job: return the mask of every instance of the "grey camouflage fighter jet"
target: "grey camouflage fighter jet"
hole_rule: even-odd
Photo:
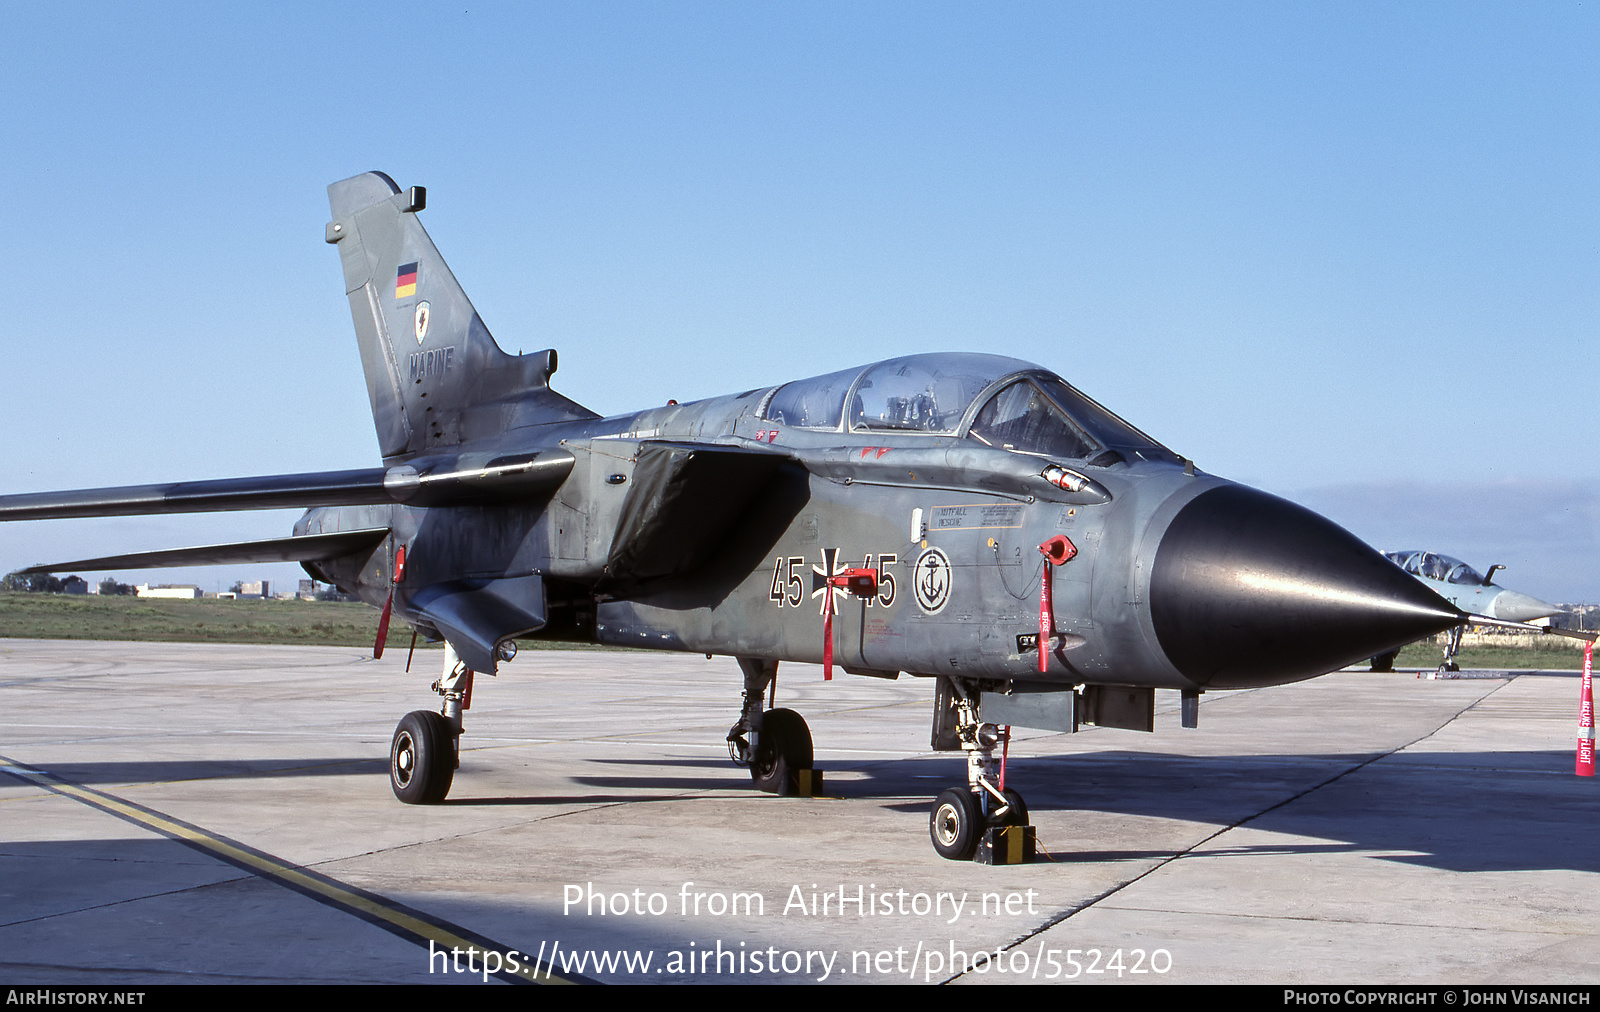
[[[1528,623],[1554,615],[1561,610],[1558,606],[1491,583],[1495,572],[1506,567],[1492,564],[1486,574],[1480,574],[1470,566],[1453,557],[1422,551],[1384,552],[1387,558],[1454,605],[1476,618],[1498,619],[1513,624]],[[1460,671],[1457,659],[1466,625],[1458,625],[1451,630],[1437,674],[1444,675]],[[1373,657],[1372,670],[1391,670],[1399,651],[1392,651]]]
[[[743,704],[728,745],[761,790],[797,792],[812,768],[812,736],[799,713],[771,706],[780,661],[817,662],[857,675],[935,677],[934,747],[968,753],[968,781],[938,795],[929,822],[935,849],[948,858],[970,858],[988,827],[1026,823],[1026,806],[1015,789],[1002,789],[1004,730],[1009,724],[1072,732],[1082,723],[1152,730],[1156,687],[1182,691],[1184,726],[1195,726],[1201,692],[1304,680],[1461,623],[1464,614],[1343,529],[1299,506],[1204,472],[1040,366],[990,354],[916,354],[737,394],[602,418],[551,389],[556,351],[509,356],[495,342],[417,219],[426,195],[374,171],[332,184],[325,239],[338,250],[384,464],[372,469],[0,496],[0,519],[13,520],[308,506],[290,538],[74,561],[35,572],[289,560],[384,610],[446,645],[440,709],[408,713],[392,738],[391,785],[402,802],[440,802],[451,786],[474,672],[495,672],[521,638],[537,637],[733,656],[743,673]]]

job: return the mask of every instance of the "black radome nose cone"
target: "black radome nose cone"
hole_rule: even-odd
[[[1309,510],[1246,486],[1227,485],[1204,492],[1178,511],[1158,546],[1152,570],[1149,599],[1153,624],[1161,647],[1176,668],[1195,683],[1220,688],[1276,684],[1316,676],[1459,624],[1462,613],[1348,532]]]

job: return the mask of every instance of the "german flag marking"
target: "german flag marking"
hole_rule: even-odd
[[[397,271],[395,298],[403,298],[413,296],[416,292],[418,269],[418,262],[413,262],[406,264],[400,265]]]

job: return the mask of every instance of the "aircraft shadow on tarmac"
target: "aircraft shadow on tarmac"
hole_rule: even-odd
[[[685,796],[684,791],[696,791],[706,789],[689,787],[672,793],[656,794],[579,794],[524,796],[489,796],[448,798],[438,804],[444,806],[473,807],[514,806],[610,805],[649,802],[671,802],[704,800],[694,796]]]
[[[1046,824],[1040,841],[1058,863],[1160,859],[1173,851],[1144,848],[1055,851],[1048,831],[1053,812],[1173,820],[1286,835],[1291,841],[1204,848],[1207,857],[1370,852],[1389,860],[1461,872],[1532,870],[1600,871],[1600,856],[1589,837],[1600,816],[1600,795],[1573,774],[1570,750],[1416,754],[1379,757],[1379,753],[1201,756],[1109,751],[1065,756],[1013,758],[1011,780],[1025,790],[1036,822]],[[683,769],[683,776],[572,776],[570,782],[596,791],[530,796],[457,796],[444,804],[471,806],[705,802],[703,791],[749,790],[748,776],[722,759],[592,759],[608,766]],[[376,757],[293,760],[81,762],[52,765],[47,771],[74,784],[98,784],[348,776],[386,777],[387,761]],[[884,802],[882,809],[909,814],[927,812],[928,783],[959,779],[963,759],[956,757],[822,761],[831,798]],[[469,777],[477,763],[469,751],[463,759]],[[794,803],[751,794],[762,803]]]
[[[1562,870],[1600,871],[1600,854],[1588,839],[1600,817],[1600,796],[1572,774],[1572,752],[1556,751],[1383,755],[1379,753],[1205,756],[1118,752],[1012,759],[1009,780],[1025,790],[1032,813],[1075,812],[1182,820],[1224,828],[1245,822],[1248,829],[1302,838],[1292,842],[1205,849],[1207,856],[1377,852],[1391,860],[1456,871]],[[826,782],[829,798],[889,800],[882,808],[905,813],[927,812],[927,783],[960,779],[962,757],[819,763],[825,772],[851,773]],[[727,777],[573,777],[574,783],[614,789],[643,787],[689,791],[738,787],[744,773],[714,759],[645,760],[611,759],[606,764],[728,769]],[[1171,856],[1167,850],[1128,849],[1052,854],[1057,862],[1136,860]]]

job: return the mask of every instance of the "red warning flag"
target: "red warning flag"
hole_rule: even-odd
[[[1078,553],[1074,544],[1064,536],[1058,534],[1039,545],[1039,550],[1045,559],[1042,574],[1037,643],[1039,673],[1046,673],[1048,666],[1048,653],[1053,640],[1053,606],[1052,567],[1061,565],[1072,559]]]
[[[1595,777],[1595,732],[1592,669],[1592,662],[1594,643],[1585,643],[1581,682],[1580,711],[1576,766],[1576,775]]]

